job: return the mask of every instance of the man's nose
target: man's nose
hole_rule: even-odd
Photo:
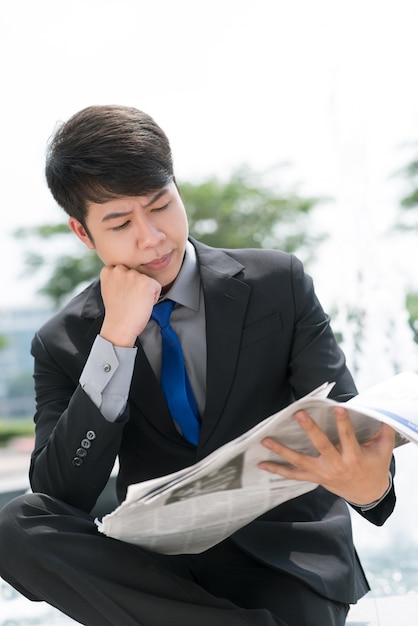
[[[155,224],[151,221],[143,218],[143,219],[138,220],[137,227],[137,242],[139,247],[143,248],[154,247],[159,244],[164,240],[165,236],[163,232],[157,228]]]

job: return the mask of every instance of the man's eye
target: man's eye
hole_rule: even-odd
[[[130,221],[129,220],[124,223],[118,226],[113,227],[112,230],[115,231],[119,231],[125,229],[130,223]]]
[[[151,210],[154,212],[159,212],[163,211],[168,208],[169,204],[169,203],[166,204],[160,207],[156,207]]]

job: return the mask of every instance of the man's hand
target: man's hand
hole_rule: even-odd
[[[153,279],[123,265],[105,266],[100,273],[101,289],[105,310],[105,316],[100,334],[104,338],[116,346],[125,347],[133,347],[137,337],[144,329],[150,318],[153,306],[158,300],[161,290],[161,285]]]
[[[395,431],[383,423],[377,433],[363,444],[359,445],[347,411],[340,405],[334,409],[340,442],[335,446],[306,412],[300,411],[294,416],[318,451],[320,456],[315,457],[296,452],[268,437],[262,442],[265,447],[279,455],[292,466],[290,467],[276,462],[263,462],[258,466],[262,469],[292,479],[308,481],[321,485],[331,492],[358,506],[364,506],[381,498],[389,486],[388,471],[395,442]]]

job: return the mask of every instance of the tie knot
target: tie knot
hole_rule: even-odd
[[[165,300],[154,306],[151,316],[151,318],[155,320],[160,327],[161,328],[167,327],[169,324],[169,319],[174,306],[175,302],[171,300]]]

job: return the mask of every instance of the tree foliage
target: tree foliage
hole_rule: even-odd
[[[418,230],[418,211],[412,211],[418,209],[418,159],[414,158],[411,162],[404,167],[400,172],[407,182],[408,188],[406,195],[402,198],[400,203],[402,208],[407,210],[409,219],[405,225],[405,220],[401,220],[400,227],[409,230],[413,229]],[[406,306],[409,318],[409,324],[414,334],[414,341],[418,343],[418,292],[410,292],[406,298]]]
[[[245,247],[277,247],[292,252],[304,245],[311,245],[314,238],[310,238],[306,226],[306,216],[319,199],[303,198],[292,192],[281,192],[263,183],[262,177],[246,168],[240,168],[233,173],[228,181],[224,182],[213,176],[200,184],[184,183],[178,185],[187,210],[191,234],[204,243],[216,247],[232,248]]]
[[[278,190],[275,185],[266,184],[261,175],[242,167],[232,173],[228,180],[223,181],[213,176],[199,183],[179,182],[178,186],[188,214],[190,234],[202,242],[215,247],[235,248],[242,247],[273,247],[292,252],[303,249],[306,257],[313,251],[314,247],[323,236],[310,234],[311,230],[308,225],[308,217],[312,208],[319,202],[319,198],[302,197],[295,192]],[[97,278],[102,265],[96,254],[82,247],[64,254],[70,230],[65,222],[54,225],[44,225],[16,232],[19,237],[33,237],[37,244],[42,241],[42,251],[29,251],[26,256],[26,267],[32,272],[46,269],[48,275],[40,292],[48,297],[57,306],[83,284]],[[56,243],[51,254],[50,246],[52,242]]]
[[[397,174],[401,176],[405,180],[407,189],[400,201],[400,205],[405,210],[402,215],[398,225],[399,228],[406,230],[418,229],[418,213],[412,210],[418,208],[418,158],[413,158],[411,162],[401,169]]]
[[[413,161],[409,163],[406,167],[401,170],[401,173],[409,183],[410,189],[409,193],[401,199],[401,206],[406,209],[418,207],[418,159],[414,159]]]
[[[407,294],[406,301],[406,306],[408,313],[409,318],[408,321],[410,327],[413,332],[414,336],[414,341],[418,344],[418,292],[412,292]]]

